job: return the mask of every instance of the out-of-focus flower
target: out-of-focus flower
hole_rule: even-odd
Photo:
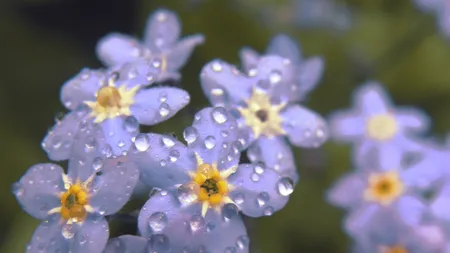
[[[260,60],[265,61],[264,65],[268,68],[273,70],[271,76],[274,81],[278,80],[277,86],[283,86],[284,91],[281,93],[288,101],[295,102],[304,100],[308,93],[317,86],[323,73],[324,66],[324,62],[323,58],[317,56],[306,59],[302,59],[300,49],[292,38],[284,34],[280,34],[272,38],[266,51],[265,56],[275,55],[291,61],[289,64],[283,64],[288,66],[284,66],[281,63],[274,60],[269,61],[262,59],[260,55],[251,48],[245,47],[240,51],[240,56],[244,72],[254,76],[258,70]],[[277,67],[285,70],[282,76],[280,72],[276,70]]]
[[[434,13],[436,16],[439,28],[445,37],[450,38],[450,2],[446,0],[414,0],[414,1],[418,7],[424,11]]]
[[[85,148],[89,151],[103,149],[105,153],[111,153],[115,155],[119,155],[128,150],[132,142],[132,138],[139,132],[139,124],[154,125],[168,119],[190,102],[190,98],[188,93],[181,89],[169,87],[155,87],[144,89],[146,84],[152,82],[142,83],[142,75],[147,76],[158,71],[153,68],[140,65],[140,69],[135,69],[136,63],[126,65],[117,71],[109,72],[94,70],[84,70],[63,85],[61,92],[61,102],[71,111],[51,129],[41,144],[51,160],[67,160],[74,154],[73,146],[80,138],[89,137]],[[90,134],[79,137],[79,130]]]
[[[97,56],[105,65],[111,67],[135,61],[139,59],[147,59],[156,67],[162,69],[154,81],[163,81],[169,79],[180,79],[179,69],[184,66],[196,46],[203,43],[204,39],[203,35],[198,34],[189,36],[181,40],[180,39],[181,24],[176,14],[168,10],[161,9],[150,15],[146,25],[143,43],[130,36],[117,33],[110,34],[100,40],[97,46]]]
[[[32,216],[43,221],[36,230],[30,243],[27,248],[27,252],[69,252],[90,253],[101,252],[105,246],[109,236],[108,222],[102,216],[117,213],[128,200],[137,182],[139,174],[138,169],[131,163],[119,163],[107,169],[100,177],[93,174],[88,177],[78,177],[77,168],[69,167],[69,173],[65,175],[62,168],[54,164],[39,164],[31,167],[23,177],[13,187],[13,192],[23,209]]]
[[[330,116],[330,125],[332,137],[341,141],[350,142],[354,144],[354,158],[359,166],[365,167],[367,163],[373,160],[370,157],[376,156],[375,160],[379,160],[381,164],[381,168],[388,169],[395,168],[407,152],[416,152],[424,150],[421,144],[415,141],[414,136],[424,132],[429,129],[430,121],[426,114],[416,108],[394,107],[391,103],[381,85],[375,82],[369,82],[357,89],[354,95],[354,108],[335,112]],[[391,162],[395,162],[394,166]]]
[[[201,75],[201,81],[203,90],[212,105],[226,107],[237,118],[239,129],[240,141],[245,147],[249,147],[248,156],[252,162],[262,161],[266,166],[292,178],[296,181],[298,177],[291,149],[286,140],[286,136],[294,146],[310,148],[315,148],[321,145],[328,137],[328,131],[326,123],[320,115],[302,106],[290,103],[286,95],[291,92],[284,80],[290,80],[295,71],[291,61],[278,56],[261,57],[256,68],[247,75],[242,74],[233,66],[219,60],[212,61],[203,68]]]

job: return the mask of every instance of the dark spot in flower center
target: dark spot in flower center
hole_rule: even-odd
[[[209,197],[210,196],[219,192],[218,190],[217,181],[213,179],[206,179],[202,185],[200,187],[206,190],[206,191]]]
[[[390,193],[392,189],[392,185],[391,183],[386,181],[383,181],[377,184],[379,185],[377,187],[379,192],[383,194],[388,194]]]
[[[261,122],[266,122],[268,119],[268,112],[265,110],[261,109],[257,111],[256,114],[256,115]]]
[[[71,209],[73,205],[79,204],[78,203],[78,199],[76,195],[72,194],[70,194],[66,199],[65,203],[63,204],[69,209]]]

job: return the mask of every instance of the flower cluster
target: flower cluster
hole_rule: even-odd
[[[354,108],[335,112],[330,118],[331,137],[337,140],[353,143],[353,164],[357,168],[341,178],[327,194],[329,202],[348,211],[343,225],[345,230],[355,241],[354,253],[392,253],[396,252],[439,253],[449,252],[449,226],[450,196],[448,176],[444,169],[447,164],[448,151],[423,139],[422,135],[429,129],[430,121],[422,111],[407,107],[395,107],[388,98],[381,85],[372,81],[362,85],[354,94]]]
[[[242,70],[220,60],[214,60],[204,66],[200,74],[201,86],[212,107],[203,108],[194,115],[192,125],[185,128],[183,135],[186,145],[171,135],[140,132],[140,125],[154,125],[169,119],[190,103],[190,94],[179,88],[161,86],[165,80],[181,80],[179,69],[185,64],[195,47],[205,41],[203,35],[192,35],[180,40],[180,22],[175,14],[167,10],[158,10],[149,17],[143,41],[125,35],[114,33],[101,39],[97,47],[97,55],[107,68],[100,69],[84,69],[61,87],[61,101],[70,112],[56,122],[42,142],[42,147],[52,161],[68,161],[67,171],[55,164],[45,163],[32,166],[13,187],[13,192],[23,209],[32,216],[42,220],[25,252],[38,253],[72,252],[76,253],[163,252],[249,252],[249,240],[241,214],[252,217],[269,216],[284,207],[298,180],[298,175],[290,145],[307,148],[318,148],[328,137],[327,125],[322,117],[299,104],[318,83],[323,69],[323,61],[319,56],[303,60],[295,43],[286,35],[278,35],[271,41],[266,54],[260,55],[247,47],[241,51]],[[109,222],[122,214],[134,217],[138,233],[109,239]],[[149,197],[135,216],[122,207],[135,198],[142,189],[148,189]],[[242,151],[246,154],[250,163],[240,163]]]

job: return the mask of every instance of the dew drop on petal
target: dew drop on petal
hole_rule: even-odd
[[[265,170],[264,165],[263,163],[257,163],[256,165],[255,163],[254,170],[255,173],[260,175],[263,174]]]
[[[24,192],[24,188],[22,184],[19,182],[17,182],[12,185],[12,189],[11,189],[13,193],[16,197],[20,197],[22,196]]]
[[[215,107],[212,111],[211,113],[213,118],[216,123],[221,124],[226,122],[227,120],[227,112],[225,108],[221,107]]]
[[[285,196],[289,196],[294,190],[294,184],[292,179],[287,177],[284,177],[279,180],[277,184],[277,188],[280,195]]]
[[[161,117],[165,117],[169,115],[171,109],[169,105],[166,103],[162,103],[159,108],[159,113]]]
[[[268,193],[266,192],[262,192],[260,193],[259,193],[256,199],[257,206],[260,207],[264,206],[269,200],[270,202],[270,197]]]
[[[236,205],[230,203],[223,206],[222,210],[222,214],[225,221],[228,221],[234,218],[238,215],[238,211],[239,211]]]
[[[282,75],[280,71],[276,70],[275,70],[270,73],[269,78],[271,84],[276,84],[280,82],[282,77]]]
[[[245,199],[245,195],[242,193],[238,193],[234,195],[233,200],[235,203],[239,205],[244,203]]]
[[[245,250],[249,245],[249,240],[248,236],[244,235],[240,236],[239,236],[236,241],[236,247],[240,250]]]
[[[197,197],[195,185],[191,184],[182,184],[177,190],[177,196],[181,203],[185,204],[189,204],[197,200]]]
[[[222,64],[220,62],[216,61],[212,63],[212,69],[213,71],[218,72],[222,71]]]
[[[135,139],[134,144],[137,150],[142,152],[147,151],[150,145],[150,140],[147,134],[138,134]]]
[[[267,207],[263,210],[263,214],[266,216],[271,216],[274,212],[274,211],[273,207],[269,206]]]
[[[227,247],[224,251],[223,253],[236,253],[237,252],[235,247]]]
[[[250,175],[251,181],[256,182],[257,182],[261,179],[260,178],[259,174],[255,173],[252,173],[251,177]]]
[[[136,118],[132,116],[128,116],[124,121],[123,125],[125,130],[128,132],[135,132],[137,131],[139,127],[139,123]]]
[[[177,161],[180,155],[179,151],[174,149],[175,150],[171,150],[169,154],[169,159],[171,163],[172,161],[172,163]]]
[[[205,146],[207,149],[211,149],[215,147],[216,143],[216,140],[214,136],[207,136],[204,141]]]
[[[189,222],[189,226],[192,232],[194,233],[201,229],[205,227],[205,223],[206,223],[204,218],[200,215],[193,215],[190,220]]]
[[[160,165],[161,167],[165,167],[167,165],[167,161],[163,159],[161,160],[160,161]]]
[[[198,134],[197,130],[193,127],[188,127],[184,130],[183,135],[183,136],[185,140],[188,144],[195,142],[198,136]]]
[[[168,222],[168,219],[166,215],[162,212],[156,212],[152,214],[149,219],[149,225],[153,232],[159,232],[163,230],[166,226]]]
[[[162,234],[155,234],[151,236],[149,240],[149,245],[151,249],[151,251],[149,252],[156,253],[166,253],[170,251],[170,246],[169,239],[166,235]]]
[[[95,172],[96,172],[100,171],[103,166],[104,165],[103,160],[101,157],[97,157],[93,159],[92,165]]]
[[[62,234],[64,238],[69,239],[73,238],[74,237],[74,233],[72,224],[65,224],[62,228]]]
[[[175,145],[175,141],[173,137],[167,136],[163,136],[161,140],[164,146],[168,148],[170,148],[174,146]]]

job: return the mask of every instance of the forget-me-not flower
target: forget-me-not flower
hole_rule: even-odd
[[[429,119],[423,112],[415,108],[403,107],[395,107],[390,101],[381,85],[375,82],[368,82],[356,90],[354,96],[354,108],[345,110],[338,111],[331,115],[330,124],[331,136],[338,140],[354,143],[354,158],[358,164],[364,166],[370,156],[377,154],[380,161],[383,167],[388,168],[388,163],[394,158],[400,161],[406,153],[422,151],[423,147],[414,139],[414,135],[420,134],[427,130],[430,124]]]
[[[151,14],[148,19],[143,40],[142,42],[130,36],[117,33],[110,34],[100,40],[97,46],[97,56],[105,65],[111,67],[135,61],[139,59],[152,59],[151,62],[155,67],[159,67],[161,71],[157,76],[155,81],[163,81],[169,79],[180,79],[179,70],[186,62],[192,53],[194,47],[204,42],[204,36],[199,34],[192,35],[180,40],[181,24],[176,14],[167,10],[161,9]]]
[[[257,71],[261,57],[273,55],[281,57],[290,61],[289,66],[283,66],[278,62],[273,62],[271,67],[268,63],[264,64],[269,68],[274,68],[274,72],[272,75],[272,79],[277,79],[277,74],[276,67],[284,69],[283,75],[278,77],[279,80],[277,86],[274,90],[278,90],[288,101],[295,102],[300,101],[305,99],[309,92],[315,88],[319,82],[322,76],[324,67],[324,61],[322,57],[313,57],[306,59],[302,58],[300,49],[292,38],[283,34],[279,34],[271,39],[264,56],[260,56],[257,52],[250,48],[244,47],[240,52],[240,56],[244,72],[253,75]]]
[[[102,216],[116,213],[126,204],[139,178],[139,172],[133,163],[113,163],[109,168],[105,168],[104,173],[100,176],[93,174],[87,178],[78,176],[76,166],[70,166],[67,176],[59,165],[51,164],[39,164],[32,166],[14,187],[14,193],[18,201],[24,210],[32,216],[43,221],[36,230],[30,243],[27,248],[27,252],[33,253],[40,252],[58,252],[101,253],[106,244],[109,236],[108,222]]]
[[[295,73],[292,67],[292,62],[279,56],[266,56],[259,59],[257,67],[248,75],[242,74],[233,66],[219,60],[212,61],[203,68],[201,75],[201,82],[203,90],[211,104],[223,106],[230,110],[238,120],[240,140],[245,147],[249,147],[248,156],[252,162],[263,161],[267,167],[275,170],[282,174],[288,175],[296,181],[298,177],[292,152],[286,138],[295,146],[312,148],[320,146],[328,137],[328,132],[326,123],[320,115],[300,105],[290,104],[288,100],[283,94],[289,93],[283,86],[277,86],[283,84],[285,76],[291,76]]]

